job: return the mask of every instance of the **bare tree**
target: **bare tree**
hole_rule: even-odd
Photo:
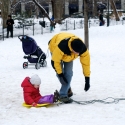
[[[89,35],[88,22],[88,5],[87,0],[84,0],[84,41],[87,48],[89,48]]]
[[[61,23],[60,20],[61,18],[62,20],[63,14],[63,8],[64,0],[52,0],[53,4],[52,5],[53,9],[53,13],[55,22],[60,23]]]
[[[47,18],[48,18],[52,25],[56,25],[55,24],[50,18],[48,14],[44,8],[39,4],[37,0],[33,0],[33,1],[39,8]]]
[[[116,21],[117,21],[121,20],[119,18],[118,12],[117,12],[114,0],[110,0],[111,5],[115,15],[116,19]]]
[[[84,12],[77,12],[72,14],[66,17],[63,17],[63,9],[62,10],[60,8],[63,8],[64,7],[64,3],[63,2],[64,2],[64,0],[61,0],[61,1],[59,0],[58,1],[60,1],[59,3],[57,2],[57,4],[53,2],[57,0],[51,0],[51,4],[52,4],[52,12],[54,16],[55,22],[53,22],[50,18],[47,12],[46,11],[40,4],[40,3],[39,4],[37,0],[33,0],[33,1],[39,8],[42,12],[47,17],[52,25],[56,25],[56,23],[61,23],[62,20],[65,20],[66,18],[71,17],[71,15],[78,15]],[[63,1],[61,4],[61,1]],[[60,4],[60,6],[58,6]],[[60,6],[62,6],[60,7]],[[60,10],[60,11],[59,10]],[[59,11],[59,12],[58,11]]]
[[[6,26],[6,22],[9,12],[9,10],[10,0],[1,0],[2,5],[1,8],[1,12],[3,20],[3,28],[4,28],[8,27]]]
[[[17,2],[16,1],[16,0],[13,1],[15,2],[11,2],[11,12],[12,14],[15,9],[21,2],[20,0]]]
[[[93,0],[93,16],[95,16],[93,17],[98,16],[97,13],[97,0]]]

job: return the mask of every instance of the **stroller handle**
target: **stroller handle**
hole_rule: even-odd
[[[19,35],[18,37],[22,42],[22,38],[29,37],[26,35]]]

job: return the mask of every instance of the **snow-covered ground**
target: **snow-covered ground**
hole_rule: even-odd
[[[39,108],[32,108],[28,109],[22,106],[23,101],[23,92],[21,86],[21,82],[26,76],[30,76],[34,74],[38,74],[42,80],[42,83],[40,89],[42,95],[51,94],[57,89],[58,91],[60,88],[60,84],[55,76],[55,72],[52,68],[50,63],[51,59],[49,52],[47,52],[48,45],[48,41],[59,31],[57,27],[53,33],[47,33],[43,35],[39,34],[40,35],[31,36],[36,40],[38,44],[47,55],[47,67],[42,68],[38,70],[35,69],[35,66],[30,67],[27,69],[23,69],[22,65],[25,60],[23,59],[24,53],[21,46],[21,43],[17,37],[6,39],[4,41],[0,41],[0,125],[56,125],[112,125],[125,125],[125,101],[120,101],[116,104],[109,104],[97,103],[85,105],[80,105],[75,103],[62,105],[46,108],[45,107]],[[115,25],[117,26],[103,27],[91,27],[89,30],[89,48],[91,59],[91,82],[90,80],[91,87],[89,91],[87,92],[84,91],[84,84],[85,82],[80,63],[79,58],[74,61],[74,73],[71,85],[74,93],[73,99],[79,101],[101,100],[108,97],[119,98],[125,98],[125,34],[125,30],[124,25]],[[75,34],[84,40],[84,32],[83,28],[78,30],[73,30],[67,31]]]

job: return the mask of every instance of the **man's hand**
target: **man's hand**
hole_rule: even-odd
[[[87,91],[89,90],[90,86],[90,78],[89,77],[85,77],[85,85],[84,90]]]

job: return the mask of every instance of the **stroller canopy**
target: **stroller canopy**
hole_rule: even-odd
[[[26,36],[24,38],[23,36],[21,40],[22,42],[22,46],[23,50],[26,55],[34,53],[37,49],[38,47],[36,42],[33,38]]]

